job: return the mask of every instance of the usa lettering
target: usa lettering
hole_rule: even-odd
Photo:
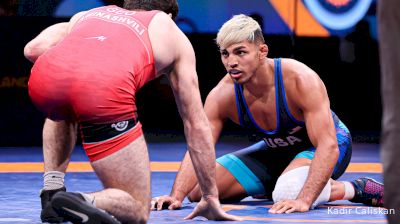
[[[265,141],[269,147],[274,148],[279,147],[283,147],[291,145],[293,145],[297,142],[302,142],[302,140],[296,137],[292,136],[288,136],[284,139],[280,138],[264,138]]]

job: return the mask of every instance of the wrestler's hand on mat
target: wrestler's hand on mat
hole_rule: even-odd
[[[192,213],[188,215],[185,219],[192,219],[198,216],[201,216],[206,218],[210,220],[229,221],[243,221],[240,217],[228,214],[223,210],[218,199],[219,198],[211,197],[205,198],[203,196],[201,200],[194,209]]]
[[[276,203],[269,209],[269,213],[276,214],[288,213],[297,212],[305,212],[309,211],[310,207],[311,206],[302,200],[298,199],[295,200],[283,200]]]
[[[173,197],[166,195],[163,196],[152,198],[151,203],[151,210],[155,210],[159,211],[165,209],[173,210],[178,209],[180,209],[182,206],[182,202]]]

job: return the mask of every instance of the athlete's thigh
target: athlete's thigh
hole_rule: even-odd
[[[219,192],[219,198],[222,200],[240,200],[243,198],[247,196],[247,194],[244,188],[231,173],[224,167],[217,163],[216,166],[217,170],[216,171],[217,185]]]
[[[242,186],[236,179],[226,168],[222,166],[218,163],[216,163],[216,182],[218,190],[220,200],[228,201],[231,200],[238,201],[247,196],[247,194],[245,190]],[[197,184],[194,189],[193,189],[189,195],[189,199],[192,201],[199,201],[201,197],[201,191],[199,185]]]
[[[293,159],[282,173],[282,174],[294,169],[298,168],[299,167],[306,166],[310,166],[311,164],[311,160],[307,158],[297,158]]]
[[[139,200],[145,204],[149,204],[151,198],[150,187],[150,167],[147,146],[143,135],[142,135],[120,150],[102,159],[93,162],[92,165],[95,171],[105,188],[115,188],[126,191],[128,193],[137,200]]]

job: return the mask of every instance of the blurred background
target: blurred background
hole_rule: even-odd
[[[317,72],[326,85],[331,103],[331,107],[351,131],[355,142],[379,143],[381,112],[379,63],[376,22],[376,0],[200,0],[178,0],[180,9],[176,23],[187,35],[195,48],[201,95],[204,100],[208,93],[225,74],[214,39],[220,26],[234,15],[241,13],[253,16],[261,25],[270,50],[269,57],[286,57],[296,59],[306,64]],[[0,0],[0,146],[41,146],[41,131],[44,120],[43,116],[32,104],[27,93],[27,84],[32,63],[23,57],[23,46],[48,26],[58,22],[67,21],[76,12],[110,4],[121,6],[123,0]],[[181,136],[183,128],[168,81],[165,77],[152,81],[137,94],[138,113],[145,132],[151,136],[164,135]],[[224,128],[224,134],[243,135],[242,129],[231,123]]]

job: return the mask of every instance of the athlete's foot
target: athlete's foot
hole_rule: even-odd
[[[360,203],[362,203],[366,205],[373,206],[382,207],[384,202],[384,185],[381,183],[371,178],[361,178],[351,181],[351,182],[354,187],[355,191],[355,195],[351,202]]]
[[[60,191],[65,192],[67,188],[63,187],[62,188],[51,190],[46,190],[42,189],[40,193],[41,203],[42,208],[40,216],[42,222],[55,223],[60,223],[64,221],[63,217],[60,217],[53,209],[50,202],[55,193],[59,192]]]
[[[51,202],[51,204],[55,211],[58,215],[64,217],[65,220],[73,223],[98,224],[121,224],[116,218],[109,214],[105,211],[97,208],[93,206],[90,202],[86,201],[84,197],[79,193],[64,192],[60,192],[55,194]]]

